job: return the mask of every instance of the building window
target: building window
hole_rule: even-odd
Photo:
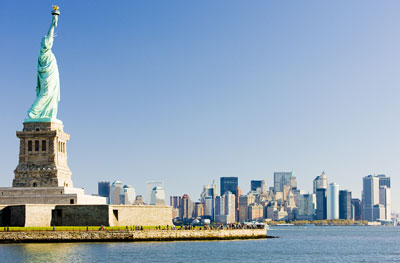
[[[35,140],[35,151],[39,151],[39,140]]]
[[[70,204],[74,204],[74,199],[70,199]]]
[[[32,151],[32,141],[28,141],[28,151]]]
[[[35,181],[33,184],[33,187],[37,187],[37,183]]]
[[[46,147],[47,149],[46,140],[42,140],[42,151],[46,151],[47,150]]]

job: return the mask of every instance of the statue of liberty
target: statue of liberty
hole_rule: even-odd
[[[57,25],[58,17],[59,13],[58,6],[53,6],[51,25],[47,34],[42,40],[38,59],[37,70],[36,98],[30,109],[28,111],[28,118],[25,119],[25,122],[44,122],[55,121],[60,122],[55,118],[57,117],[58,103],[60,99],[60,88],[59,73],[56,59],[51,49],[53,45],[54,37],[54,30]]]

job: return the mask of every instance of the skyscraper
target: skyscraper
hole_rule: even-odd
[[[228,191],[224,193],[225,201],[225,213],[226,219],[224,223],[228,224],[233,223],[235,222],[236,212],[236,199],[235,195]]]
[[[390,185],[391,185],[390,181],[390,177],[386,177],[385,175],[381,174],[382,175],[378,175],[379,181],[379,203],[384,206],[385,211],[383,215],[379,215],[380,219],[387,220],[391,220],[391,190]]]
[[[379,177],[371,175],[369,175],[363,178],[362,206],[363,206],[362,212],[363,214],[363,220],[366,220],[371,222],[376,220],[377,216],[378,215],[374,215],[374,207],[375,205],[379,205]]]
[[[318,189],[327,189],[328,185],[327,177],[325,173],[323,171],[321,175],[316,177],[313,182],[313,191],[315,195],[317,190]]]
[[[182,197],[180,196],[170,196],[170,207],[171,205],[173,209],[179,208],[181,205],[182,201]]]
[[[151,200],[150,205],[165,205],[165,192],[163,188],[158,186],[153,188],[151,194]]]
[[[213,182],[211,185],[204,185],[203,187],[203,191],[200,198],[203,203],[206,196],[211,196],[214,200],[217,195],[217,187],[214,181]],[[223,195],[223,193],[220,194]]]
[[[299,206],[297,215],[297,219],[304,220],[313,220],[315,215],[315,205],[316,201],[315,194],[303,194],[299,196]]]
[[[353,217],[353,219],[359,221],[357,220],[362,220],[362,209],[361,200],[357,198],[353,198],[352,201]]]
[[[190,198],[189,195],[185,194],[184,194],[181,199],[181,205],[179,211],[179,217],[182,219],[188,219],[192,218],[193,214],[193,203]]]
[[[238,220],[239,222],[243,222],[248,221],[248,206],[253,203],[254,203],[255,198],[254,195],[250,194],[246,195],[243,195],[239,197],[239,213]]]
[[[109,203],[110,190],[110,186],[111,186],[109,181],[101,181],[99,182],[98,183],[98,195],[100,196],[107,197],[107,203]]]
[[[110,204],[119,205],[124,203],[124,193],[123,188],[124,184],[120,181],[117,180],[112,183],[110,189],[110,194],[109,201],[110,199]]]
[[[220,194],[223,195],[226,191],[230,191],[232,193],[236,196],[237,196],[238,178],[239,177],[221,177],[220,180]]]
[[[316,210],[317,208],[316,215],[316,219],[318,220],[322,220],[327,219],[327,189],[321,188],[316,190],[316,199],[317,205]]]
[[[221,216],[225,215],[225,196],[217,196],[215,199],[215,221],[218,222],[223,222],[223,217]]]
[[[198,217],[202,217],[204,214],[204,203],[199,202],[195,202],[194,205],[193,217],[198,218]]]
[[[251,183],[251,191],[259,191],[260,194],[266,193],[266,185],[265,180],[252,180]]]
[[[131,205],[135,204],[136,196],[135,188],[129,185],[124,185],[123,188],[124,197],[123,204],[127,205]]]
[[[388,186],[386,187],[391,188],[390,179],[390,177],[386,177],[386,175],[382,174],[376,176],[379,178],[379,186]]]
[[[154,188],[155,187],[159,187],[164,188],[164,185],[162,181],[147,181],[146,184],[146,203],[149,204],[151,203],[151,197],[152,191]]]
[[[329,184],[327,194],[327,219],[339,219],[339,185],[334,183],[330,183],[332,184]]]
[[[346,190],[340,190],[339,193],[339,218],[348,220],[353,219],[352,216],[352,195],[350,191]]]
[[[379,199],[379,203],[384,206],[384,213],[379,215],[379,218],[383,220],[391,220],[391,188],[390,188],[385,185],[381,185],[379,191],[380,198]]]
[[[209,218],[212,222],[214,219],[214,201],[216,200],[211,197],[213,196],[207,196],[205,197],[204,206],[204,215],[209,217]]]
[[[290,186],[291,189],[297,189],[297,180],[293,172],[274,172],[274,189],[275,193],[278,192],[283,192],[284,187],[285,185]]]

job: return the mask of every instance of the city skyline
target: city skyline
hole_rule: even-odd
[[[138,194],[144,194],[146,180],[165,181],[166,196],[187,193],[198,198],[200,186],[220,177],[238,176],[243,193],[249,192],[251,179],[265,179],[268,187],[273,185],[273,171],[295,171],[299,188],[311,193],[313,189],[312,180],[324,170],[330,181],[352,191],[354,197],[361,198],[362,178],[370,174],[385,174],[392,178],[392,211],[400,211],[398,184],[400,146],[398,117],[400,110],[397,100],[399,94],[400,46],[399,18],[396,11],[400,6],[398,2],[375,3],[371,1],[348,3],[344,1],[332,3],[267,3],[260,0],[250,4],[205,1],[201,4],[174,2],[154,4],[142,3],[126,3],[122,5],[110,5],[99,0],[96,4],[62,2],[20,3],[2,1],[0,7],[1,35],[5,37],[3,62],[0,66],[4,88],[0,109],[4,114],[0,131],[0,173],[3,186],[10,186],[18,156],[18,142],[14,132],[20,128],[35,94],[35,65],[38,48],[48,22],[45,18],[51,4],[59,4],[63,10],[55,48],[60,69],[61,95],[59,118],[64,122],[66,132],[73,134],[68,146],[70,167],[75,184],[84,187],[88,193],[96,193],[97,181],[118,179],[134,186]],[[79,107],[84,102],[91,106],[83,109]],[[24,16],[15,16],[15,10],[22,12]]]
[[[372,224],[397,224],[397,213],[391,213],[391,178],[382,174],[377,176],[370,175],[363,177],[363,198],[353,198],[352,191],[347,189],[341,189],[337,183],[328,183],[325,172],[315,178],[313,182],[315,189],[313,193],[307,193],[303,190],[297,188],[296,178],[292,172],[274,172],[274,187],[270,187],[268,191],[262,186],[266,184],[264,180],[250,180],[252,190],[247,193],[243,193],[238,185],[238,177],[220,177],[220,183],[221,189],[220,194],[216,193],[217,184],[203,185],[203,191],[199,200],[186,194],[182,196],[170,196],[170,204],[173,209],[173,216],[174,220],[185,223],[189,223],[194,220],[204,222],[230,223],[234,221],[242,223],[247,222],[279,221],[306,220],[310,221],[317,220],[342,220],[351,221],[356,224],[366,224],[354,220],[364,220]],[[230,196],[228,204],[226,195]],[[237,192],[233,194],[230,190]]]

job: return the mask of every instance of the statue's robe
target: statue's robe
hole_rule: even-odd
[[[28,117],[31,119],[43,118],[56,119],[58,107],[58,103],[60,99],[60,88],[59,73],[56,59],[54,55],[51,50],[53,43],[53,36],[45,36],[41,43],[41,47],[39,57],[38,56],[37,74],[36,99],[31,107],[28,112]]]

